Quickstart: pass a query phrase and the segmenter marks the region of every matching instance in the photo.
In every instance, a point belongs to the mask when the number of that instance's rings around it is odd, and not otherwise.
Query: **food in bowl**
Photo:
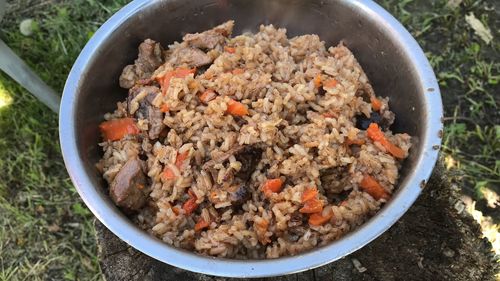
[[[120,86],[129,90],[114,112],[106,114],[101,125],[103,155],[97,166],[108,183],[110,197],[137,225],[166,243],[202,254],[228,258],[249,259],[275,258],[299,253],[338,239],[374,215],[393,194],[398,178],[398,171],[411,146],[411,137],[407,134],[393,134],[390,128],[396,116],[389,110],[388,99],[376,95],[360,65],[348,48],[341,43],[328,49],[317,35],[305,35],[288,38],[285,30],[271,25],[261,26],[257,34],[246,33],[231,38],[234,22],[229,21],[207,31],[185,35],[181,44],[177,42],[165,49],[159,43],[149,39],[140,44],[138,57],[133,64],[125,67],[119,79]]]

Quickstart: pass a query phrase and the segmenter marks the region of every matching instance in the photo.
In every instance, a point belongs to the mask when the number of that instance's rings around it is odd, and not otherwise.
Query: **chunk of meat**
[[[153,105],[153,101],[160,92],[160,88],[153,86],[138,86],[140,87],[135,87],[129,90],[129,95],[127,99],[127,105],[129,114],[133,115],[139,119],[144,119],[148,120],[149,126],[148,135],[150,139],[157,139],[162,131],[165,127],[164,122],[163,124],[164,114],[159,107],[158,108]]]
[[[133,65],[127,65],[123,70],[121,75],[119,79],[120,86],[127,89],[131,88],[135,85],[137,80],[144,79],[148,79],[152,74],[163,62],[162,53],[163,55],[163,49],[160,44],[150,39],[146,39],[143,43],[141,43],[138,49],[139,52],[138,57],[135,61]]]
[[[212,62],[212,58],[200,49],[191,47],[179,47],[174,50],[170,56],[168,61],[171,65],[176,66],[186,65],[191,68],[192,67],[198,67],[210,64]]]
[[[237,161],[241,162],[241,169],[233,175],[244,182],[249,180],[257,165],[260,161],[262,154],[263,150],[257,145],[247,145],[245,146],[238,146],[224,153],[215,158],[208,161],[203,165],[203,169],[208,171],[212,173],[213,168],[217,164],[224,164],[233,154]],[[228,181],[231,177],[227,177]]]
[[[211,29],[201,33],[187,34],[183,37],[184,42],[191,46],[202,49],[214,49],[218,44],[222,45],[227,37],[231,35],[234,25],[234,21],[231,20],[224,23]]]
[[[320,175],[321,185],[326,192],[330,194],[337,194],[342,192],[349,183],[350,175],[348,171],[348,166],[340,166],[338,167],[324,169],[320,170]]]
[[[142,161],[136,158],[130,158],[123,166],[117,174],[111,184],[109,192],[110,192],[110,196],[116,205],[127,211],[136,211],[140,209],[145,205],[147,197],[146,189],[147,183],[146,175],[144,173],[142,169],[143,164]]]
[[[261,159],[263,151],[262,148],[252,145],[242,146],[242,149],[235,153],[235,157],[237,161],[241,162],[241,169],[237,172],[235,176],[240,178],[244,181],[248,181]]]

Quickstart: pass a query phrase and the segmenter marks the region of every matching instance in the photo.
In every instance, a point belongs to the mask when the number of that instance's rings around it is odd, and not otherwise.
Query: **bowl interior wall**
[[[367,74],[377,95],[389,96],[391,110],[396,113],[396,121],[393,127],[394,131],[408,133],[416,138],[417,142],[405,162],[401,174],[400,184],[404,182],[407,175],[414,167],[417,156],[423,150],[417,139],[423,139],[425,113],[424,109],[423,91],[414,71],[388,27],[376,25],[368,12],[356,10],[352,5],[342,1],[329,1],[243,0],[236,1],[218,0],[176,0],[172,1],[152,1],[138,14],[130,18],[113,33],[105,43],[101,45],[80,79],[76,102],[78,110],[76,117],[76,129],[80,156],[85,164],[87,174],[91,176],[94,185],[100,189],[103,197],[110,202],[106,194],[106,185],[95,168],[95,164],[102,155],[98,146],[100,139],[98,127],[105,113],[115,110],[117,102],[125,99],[128,92],[118,86],[118,79],[124,66],[133,62],[137,55],[137,47],[144,39],[149,38],[158,41],[165,47],[175,41],[180,41],[184,33],[203,31],[232,18],[236,23],[234,36],[246,31],[256,32],[260,24],[273,24],[277,27],[285,27],[289,37],[304,34],[318,34],[327,46],[333,46],[342,40],[353,52]],[[63,116],[59,118],[71,118]]]

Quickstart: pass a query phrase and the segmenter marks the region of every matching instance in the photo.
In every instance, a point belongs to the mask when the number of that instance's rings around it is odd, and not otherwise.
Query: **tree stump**
[[[485,238],[481,238],[480,227],[465,210],[465,206],[460,199],[458,189],[452,185],[441,163],[440,162],[418,200],[400,220],[385,233],[365,247],[344,258],[319,268],[296,274],[278,277],[272,280],[382,280],[452,280],[456,281],[493,280],[498,269],[490,244]],[[96,221],[98,254],[102,271],[107,281],[130,280],[218,280],[223,281],[234,279],[209,276],[190,272],[162,263],[139,252],[126,244],[104,227],[100,222]],[[251,280],[271,280],[264,278]]]

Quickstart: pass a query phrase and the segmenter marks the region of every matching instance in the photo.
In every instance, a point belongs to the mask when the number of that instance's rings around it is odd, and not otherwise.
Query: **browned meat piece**
[[[129,65],[124,68],[121,75],[119,79],[120,87],[129,89],[134,86],[137,80],[150,78],[151,74],[163,63],[162,52],[163,54],[163,49],[160,44],[150,39],[146,39],[143,43],[141,43],[138,49],[139,52],[138,57],[135,61],[134,65]]]
[[[244,181],[248,181],[261,159],[263,150],[261,148],[254,145],[247,146],[243,146],[243,148],[234,155],[237,161],[241,162],[242,165],[241,168],[235,176],[242,179]]]
[[[299,226],[303,224],[304,217],[303,216],[300,212],[296,211],[291,216],[290,220],[288,221],[288,225],[290,228]]]
[[[212,58],[205,53],[201,50],[197,48],[187,47],[179,47],[173,51],[170,57],[168,62],[174,66],[177,66],[185,64],[189,67],[198,67],[210,64],[212,62]]]
[[[342,192],[346,187],[350,185],[350,175],[348,171],[348,166],[341,166],[339,167],[331,168],[320,170],[320,175],[321,185],[325,191],[329,194],[338,194]]]
[[[234,176],[240,179],[245,182],[249,180],[257,165],[260,161],[262,154],[263,150],[256,145],[248,145],[244,146],[238,146],[205,163],[203,166],[203,170],[211,171],[216,164],[224,164],[228,160],[231,155],[234,155],[237,161],[241,162],[242,165],[241,168]],[[226,175],[228,180],[232,178],[232,175]]]
[[[200,33],[190,34],[186,34],[182,39],[191,46],[202,49],[211,49],[215,48],[219,44],[223,44],[225,40],[232,32],[234,24],[234,21],[228,21],[210,30]]]
[[[234,186],[230,188],[229,192],[230,196],[229,198],[232,204],[232,206],[237,206],[237,207],[242,205],[251,198],[251,193],[247,186],[243,183],[242,184],[234,185]]]
[[[145,204],[147,195],[145,191],[147,184],[147,180],[142,168],[142,161],[135,158],[130,158],[116,175],[111,185],[109,192],[110,192],[110,196],[116,205],[127,211],[136,211],[142,208]]]
[[[156,96],[160,93],[160,88],[153,86],[138,86],[140,87],[135,87],[129,90],[129,95],[127,99],[127,105],[129,114],[133,115],[139,119],[144,119],[148,120],[149,126],[148,135],[150,139],[157,139],[162,131],[165,127],[164,123],[163,125],[164,114],[159,108],[155,107],[152,103]]]

